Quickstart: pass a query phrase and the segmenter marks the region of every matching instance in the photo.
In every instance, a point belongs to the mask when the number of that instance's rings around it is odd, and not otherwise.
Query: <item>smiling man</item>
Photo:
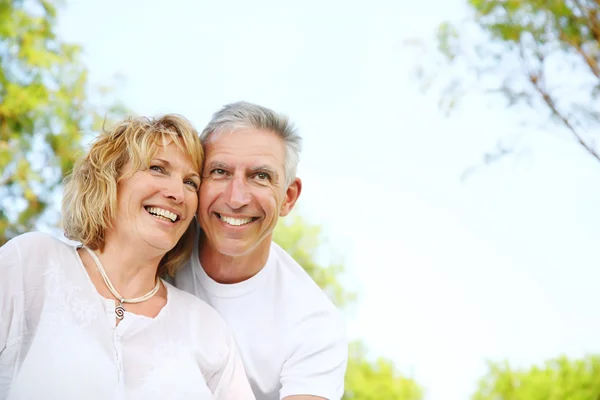
[[[198,296],[216,308],[231,326],[239,346],[245,368],[257,400],[309,400],[322,399],[337,400],[342,397],[348,352],[344,323],[337,309],[303,269],[288,254],[271,240],[278,218],[287,215],[293,208],[301,192],[302,182],[296,175],[301,139],[287,118],[266,108],[243,101],[226,106],[216,113],[201,135],[205,156],[197,217],[201,226],[197,238],[198,244],[190,262],[175,275],[175,285]]]

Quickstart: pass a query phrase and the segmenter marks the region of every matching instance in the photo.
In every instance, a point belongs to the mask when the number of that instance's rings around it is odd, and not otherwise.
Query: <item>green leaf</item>
[[[88,82],[88,72],[80,60],[81,48],[78,44],[63,42],[56,36],[56,22],[61,3],[50,0],[15,1],[0,0],[0,170],[5,173],[0,175],[0,197],[5,205],[25,204],[23,210],[12,209],[10,213],[3,211],[0,215],[0,243],[4,243],[9,238],[34,228],[36,223],[46,210],[55,189],[60,186],[64,174],[71,170],[76,156],[80,154],[82,133],[93,133],[95,121],[110,110],[115,118],[122,116],[116,110],[125,112],[126,108],[114,103],[104,107],[91,104],[88,97],[91,91]],[[45,163],[31,163],[36,159],[44,159]],[[56,177],[43,180],[42,176]],[[44,169],[51,174],[41,174]]]

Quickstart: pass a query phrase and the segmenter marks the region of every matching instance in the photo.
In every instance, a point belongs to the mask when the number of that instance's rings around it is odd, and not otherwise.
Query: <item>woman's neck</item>
[[[121,296],[128,298],[141,296],[150,291],[155,285],[158,266],[163,254],[153,254],[140,251],[140,248],[134,245],[126,246],[113,240],[107,240],[102,251],[96,250],[95,252],[101,263],[109,279],[114,287]]]

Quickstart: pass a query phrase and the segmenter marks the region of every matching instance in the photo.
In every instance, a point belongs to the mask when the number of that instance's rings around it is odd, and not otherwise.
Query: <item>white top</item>
[[[258,274],[248,280],[235,284],[220,284],[211,279],[201,267],[196,248],[190,263],[186,264],[175,276],[176,286],[196,295],[210,304],[223,316],[233,330],[249,378],[257,400],[274,400],[293,395],[311,395],[333,400],[339,400],[343,394],[348,351],[344,322],[341,315],[324,293],[297,262],[276,244],[272,243],[269,257],[266,265]]]
[[[167,303],[155,319],[127,312],[124,319],[117,325],[114,311],[115,301],[104,298],[97,292],[82,263],[75,247],[43,233],[28,233],[15,238],[0,248],[0,399],[162,399],[254,399],[229,329],[215,310],[200,300],[165,283],[167,290]]]

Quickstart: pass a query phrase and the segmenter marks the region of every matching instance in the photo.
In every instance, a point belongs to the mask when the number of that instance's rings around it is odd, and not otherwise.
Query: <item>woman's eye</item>
[[[187,180],[186,179],[185,184],[189,185],[195,189],[196,191],[199,187],[199,186],[195,181],[191,180]]]
[[[150,170],[163,173],[164,172],[164,168],[160,166],[156,165],[154,165],[149,167]]]

